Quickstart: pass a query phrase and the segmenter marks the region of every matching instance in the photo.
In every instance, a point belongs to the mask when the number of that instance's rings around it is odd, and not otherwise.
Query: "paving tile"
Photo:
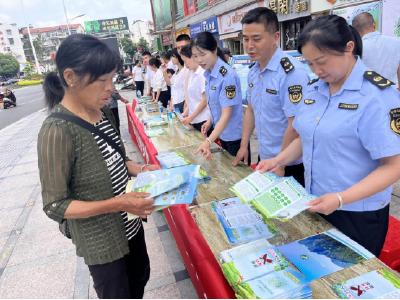
[[[393,185],[393,194],[398,197],[400,197],[400,181],[399,181]]]
[[[30,174],[34,173],[34,172],[38,174],[39,170],[38,171],[38,166],[36,162],[33,162],[29,164],[21,164],[14,166],[11,170],[7,175],[8,176],[13,176],[26,174]]]
[[[164,248],[159,237],[157,232],[146,232],[146,241],[148,254],[150,259],[151,273],[151,278],[155,278],[174,274],[169,263],[168,258],[164,252]]]
[[[182,281],[177,282],[176,284],[178,287],[181,297],[181,299],[198,299],[198,296],[190,278]]]
[[[27,186],[21,187],[17,189],[8,189],[0,194],[0,211],[3,209],[7,209],[19,207],[20,208],[26,205],[26,204],[31,198],[31,197],[33,190],[37,188],[37,185],[29,185],[31,186]]]
[[[177,272],[182,270],[186,270],[180,253],[178,249],[174,239],[170,231],[164,231],[166,232],[161,232],[159,233],[164,249],[166,255],[171,266],[171,268],[173,272]]]
[[[73,294],[76,259],[75,253],[71,252],[55,256],[45,258],[34,262],[6,268],[0,280],[0,298],[17,298],[22,299],[27,298],[31,299],[50,298],[72,298]]]
[[[14,208],[16,209],[0,210],[0,221],[1,219],[0,226],[0,234],[10,232],[13,230],[14,226],[15,225],[23,210],[22,208]]]
[[[144,297],[144,299],[177,299],[181,298],[180,292],[178,287],[176,283],[174,283],[163,287],[145,292]]]
[[[33,185],[40,184],[39,174],[35,173],[31,173],[29,174],[25,174],[16,176],[8,177],[0,177],[0,183],[2,187],[6,187],[8,189],[20,189],[22,185],[23,186],[28,186]]]

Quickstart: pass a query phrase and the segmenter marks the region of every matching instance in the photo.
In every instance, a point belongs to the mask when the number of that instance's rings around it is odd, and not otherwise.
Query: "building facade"
[[[14,24],[8,24],[0,23],[0,53],[9,54],[13,55],[21,65],[25,65],[26,59],[20,34],[18,29],[17,24],[13,23]]]

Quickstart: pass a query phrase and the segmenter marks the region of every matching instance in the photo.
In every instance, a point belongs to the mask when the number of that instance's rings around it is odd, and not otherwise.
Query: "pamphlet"
[[[162,135],[164,135],[166,133],[164,129],[162,128],[148,128],[150,129],[145,129],[145,132],[148,137],[153,138],[151,137],[156,137]]]
[[[262,217],[257,212],[252,209],[250,205],[241,203],[239,198],[230,198],[220,201],[211,203],[212,208],[216,214],[218,219],[222,226],[229,242],[234,245],[251,241],[262,238],[270,238],[274,235],[263,221]]]
[[[301,240],[277,247],[280,252],[303,273],[308,281],[315,280],[340,270],[354,265],[359,263],[372,254],[364,249],[365,255],[362,254],[360,246],[354,241],[343,239],[344,235],[335,229],[319,234],[314,235]],[[344,243],[341,241],[347,241]]]
[[[144,119],[143,120],[144,125],[149,128],[149,127],[162,126],[168,124],[166,120],[161,116],[160,115],[158,116],[154,116],[148,117]]]
[[[388,270],[384,269],[380,269],[366,273],[338,284],[334,284],[332,288],[339,298],[346,299],[376,299],[380,298],[389,299],[400,299],[400,278],[396,275]]]
[[[150,196],[154,198],[154,205],[157,211],[168,206],[178,204],[191,204],[196,195],[200,165],[189,165],[187,166],[178,167],[170,169],[159,170],[148,172],[139,173],[136,179],[127,185],[127,192],[146,192],[150,193]],[[129,214],[128,213],[128,218],[134,218],[135,216]]]

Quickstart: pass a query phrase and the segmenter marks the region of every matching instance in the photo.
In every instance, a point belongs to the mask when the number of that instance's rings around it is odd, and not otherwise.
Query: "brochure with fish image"
[[[148,172],[139,173],[135,180],[128,183],[127,192],[148,192],[154,199],[154,205],[157,210],[173,205],[180,204],[191,204],[196,195],[200,165],[189,165],[187,166],[178,167],[170,169],[159,170]],[[128,214],[128,219],[136,218],[136,216]]]
[[[342,234],[335,229],[319,234],[281,246],[277,246],[278,250],[305,275],[307,280],[310,281],[315,280],[340,270],[350,267],[363,261],[366,257],[359,253],[357,244],[355,242],[349,243],[350,242],[342,243]],[[353,248],[351,244],[355,245]]]
[[[380,269],[363,274],[356,277],[332,286],[332,288],[339,298],[346,299],[400,299],[400,280],[399,276],[388,270],[384,269]]]
[[[211,203],[211,206],[217,217],[226,235],[229,242],[234,245],[244,243],[262,238],[271,238],[274,234],[263,221],[262,217],[253,209],[252,209],[250,205],[241,203],[240,198],[231,198]]]

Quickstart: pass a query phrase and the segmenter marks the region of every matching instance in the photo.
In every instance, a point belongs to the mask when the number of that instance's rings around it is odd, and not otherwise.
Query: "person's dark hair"
[[[231,53],[230,49],[228,48],[223,48],[221,49],[223,54],[226,55],[232,56]]]
[[[119,55],[108,47],[104,42],[93,36],[84,34],[74,34],[67,37],[61,44],[57,51],[55,61],[58,72],[51,72],[45,77],[43,85],[44,92],[47,105],[51,110],[56,104],[60,103],[64,95],[67,84],[64,78],[64,71],[68,68],[72,69],[76,75],[83,77],[89,74],[89,79],[87,85],[92,83],[98,79],[102,75],[107,74],[118,68],[120,60]]]
[[[161,53],[161,58],[166,60],[169,61],[171,57],[171,50],[168,50],[168,51]]]
[[[177,36],[176,41],[176,42],[183,41],[190,41],[191,39],[189,35],[185,34],[181,34]]]
[[[175,57],[179,62],[180,65],[184,66],[184,62],[181,57],[179,53],[178,52],[177,48],[173,48],[171,52],[171,56]]]
[[[374,20],[373,16],[368,12],[363,12],[356,16],[352,21],[352,26],[360,33],[362,33],[368,30],[373,28],[375,23]]]
[[[279,31],[279,24],[277,16],[275,12],[268,8],[264,7],[259,7],[251,10],[247,12],[241,21],[241,24],[245,24],[260,23],[264,24],[266,30],[271,33],[275,33],[275,32]]]
[[[172,75],[176,74],[174,73],[176,72],[172,69],[169,68],[165,71],[168,73]]]
[[[150,66],[154,66],[158,69],[161,65],[161,61],[157,58],[152,58],[149,60],[149,64]]]
[[[180,52],[180,55],[183,56],[188,57],[186,58],[191,58],[192,56],[192,54],[191,45],[187,45],[183,47],[182,48]]]
[[[143,51],[142,56],[142,57],[145,56],[146,56],[146,55],[151,57],[152,56],[150,52],[148,51]]]
[[[348,25],[344,18],[336,15],[326,15],[328,16],[323,16],[316,19],[312,20],[305,26],[298,39],[298,51],[302,54],[302,49],[307,43],[311,43],[320,50],[329,50],[341,53],[345,53],[346,46],[349,41],[353,41],[355,45],[353,53],[355,55],[362,56],[362,41],[360,35],[352,26]]]
[[[216,51],[217,56],[221,58],[223,61],[227,63],[224,56],[222,51],[218,46],[217,42],[213,35],[209,32],[201,32],[192,40],[191,44],[191,48],[196,47],[198,47],[212,52]],[[182,49],[181,52],[182,54]]]

